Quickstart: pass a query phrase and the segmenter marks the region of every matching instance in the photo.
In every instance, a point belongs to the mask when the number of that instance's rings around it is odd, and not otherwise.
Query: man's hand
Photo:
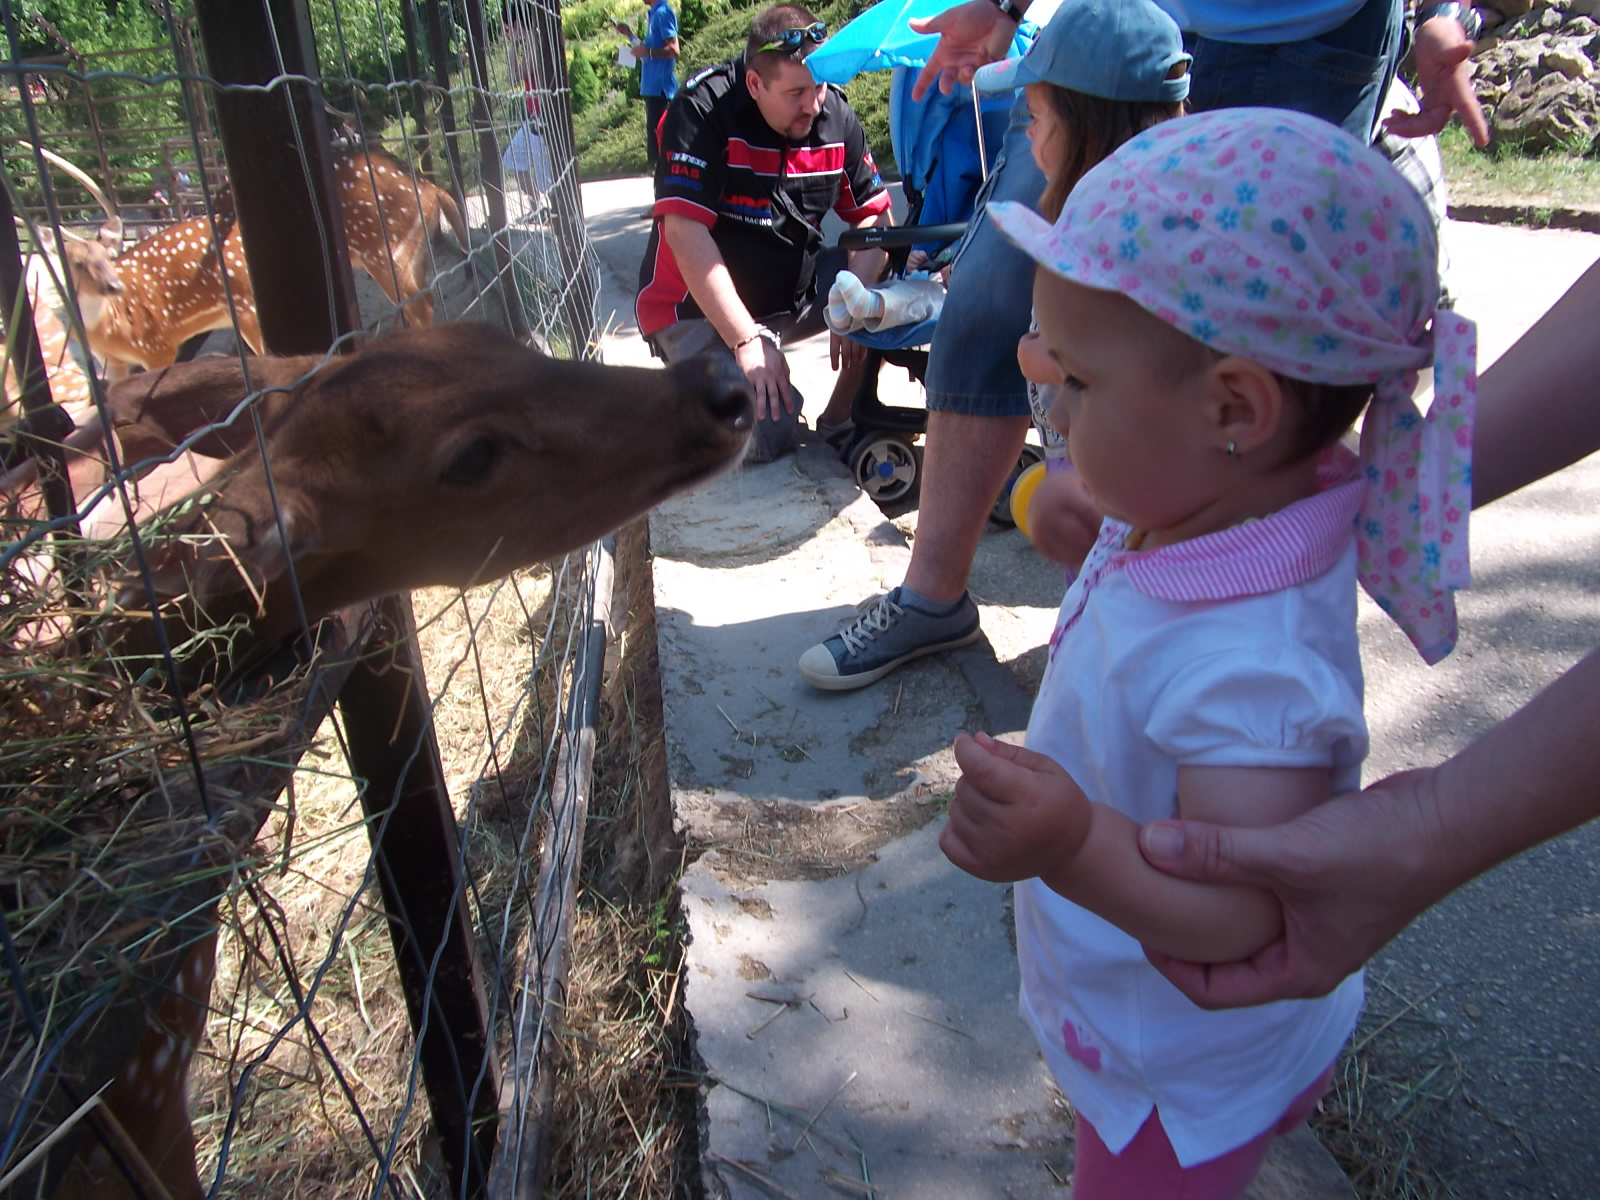
[[[1005,57],[1015,33],[1016,25],[1002,15],[991,0],[968,0],[931,18],[912,18],[909,23],[913,31],[920,34],[939,34],[939,42],[913,86],[913,101],[921,101],[936,79],[943,94],[949,94],[958,83],[970,83],[974,72],[981,66]]]
[[[1415,32],[1413,53],[1421,112],[1413,115],[1396,110],[1382,122],[1388,131],[1400,137],[1420,137],[1438,133],[1447,125],[1452,114],[1459,115],[1470,138],[1479,148],[1488,144],[1488,125],[1472,86],[1470,59],[1474,44],[1454,16],[1442,15],[1426,20]]]
[[[751,385],[755,398],[757,420],[778,420],[781,411],[794,412],[794,404],[787,361],[780,349],[764,336],[759,336],[745,343],[734,352],[737,363]]]
[[[1092,806],[1067,772],[1047,756],[979,734],[975,737],[963,734],[954,741],[955,758],[962,769],[939,846],[954,865],[974,876],[994,882],[1010,882],[1058,873],[1069,864],[1088,835]]]
[[[1208,965],[1186,962],[1146,949],[1149,962],[1195,1003],[1209,1009],[1250,1006],[1276,1000],[1324,996],[1448,890],[1451,883],[1434,878],[1424,865],[1450,841],[1440,816],[1433,769],[1393,775],[1362,792],[1335,797],[1292,821],[1276,826],[1252,828],[1174,821],[1152,822],[1140,832],[1140,847],[1148,864],[1175,876],[1198,881],[1248,884],[1272,890],[1283,906],[1284,936],[1242,962]]]

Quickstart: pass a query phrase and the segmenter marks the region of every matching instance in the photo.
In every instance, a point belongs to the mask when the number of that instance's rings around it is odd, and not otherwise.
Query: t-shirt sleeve
[[[658,175],[653,216],[677,214],[711,227],[717,222],[716,202],[721,193],[726,137],[716,128],[715,116],[695,102],[697,98],[693,92],[679,96],[668,108],[661,134],[662,168]]]
[[[846,159],[845,170],[834,207],[841,219],[853,223],[888,210],[891,205],[891,197],[885,188],[867,142],[864,130],[853,111],[846,107],[845,137]]]
[[[1181,765],[1303,768],[1308,767],[1347,768],[1363,760],[1369,743],[1359,692],[1346,675],[1325,658],[1297,644],[1241,648],[1208,656],[1182,669],[1161,692],[1152,706],[1146,733],[1161,752]]]
[[[664,46],[667,42],[678,36],[678,22],[676,14],[669,5],[661,5],[652,9],[650,21],[653,42],[658,47]]]

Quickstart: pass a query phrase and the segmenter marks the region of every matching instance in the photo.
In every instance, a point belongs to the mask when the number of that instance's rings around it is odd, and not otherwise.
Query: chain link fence
[[[308,521],[281,434],[287,406],[405,323],[487,322],[562,359],[593,358],[598,285],[579,195],[559,12],[553,1],[267,0],[258,7],[199,1],[189,15],[153,2],[122,45],[77,46],[72,33],[1,0],[8,51],[0,113],[7,391],[0,422],[0,718],[6,725],[0,756],[0,1196],[537,1196],[552,1088],[544,1056],[560,1006],[605,634],[611,560],[600,545],[544,566],[480,572],[484,582],[325,608],[316,558],[291,554]],[[236,547],[284,551],[288,578],[226,614],[203,603],[196,575],[183,605],[161,587],[174,555],[199,543],[243,580],[262,578]],[[226,373],[244,381],[220,412],[202,395],[154,451],[120,398],[143,385],[150,400]],[[250,542],[224,539],[243,477],[259,478],[271,505]],[[112,342],[106,321],[137,325],[137,298],[176,326],[171,372],[137,328]],[[288,636],[244,654],[268,614],[288,608]],[[304,355],[287,376],[248,350]],[[94,275],[109,241],[120,290]],[[474,469],[472,446],[447,471]],[[82,437],[117,425],[122,441]],[[451,548],[415,547],[423,562]]]

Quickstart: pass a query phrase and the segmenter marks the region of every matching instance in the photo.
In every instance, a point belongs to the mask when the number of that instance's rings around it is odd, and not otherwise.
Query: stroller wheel
[[[1032,443],[1025,443],[990,513],[990,520],[1005,527],[1012,527],[1015,523],[1012,517],[1010,500],[1013,487],[1022,473],[1035,464],[1043,462],[1045,457],[1042,448]]]
[[[848,450],[847,462],[857,483],[874,502],[881,506],[906,504],[915,498],[920,484],[921,463],[915,447],[905,438],[891,434],[874,434],[863,439]]]

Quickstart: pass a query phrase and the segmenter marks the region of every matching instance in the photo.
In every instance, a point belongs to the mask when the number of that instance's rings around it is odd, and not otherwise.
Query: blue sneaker
[[[799,674],[812,686],[826,690],[854,690],[872,684],[902,664],[921,656],[967,645],[980,638],[979,611],[966,593],[945,614],[930,612],[903,596],[898,586],[870,606],[861,617],[824,642],[809,649],[798,661]]]

